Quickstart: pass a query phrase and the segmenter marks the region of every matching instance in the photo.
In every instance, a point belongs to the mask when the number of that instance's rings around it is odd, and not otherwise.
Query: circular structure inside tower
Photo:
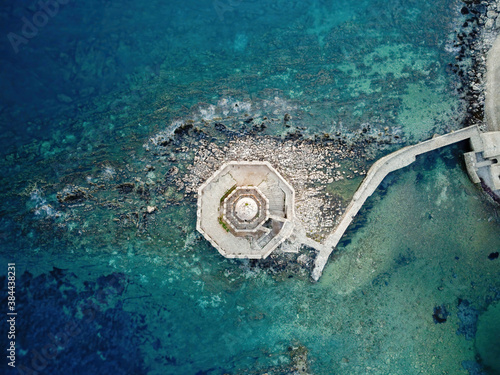
[[[237,201],[235,205],[235,214],[240,220],[247,221],[251,221],[258,213],[258,207],[257,202],[253,199],[249,197],[243,197]]]

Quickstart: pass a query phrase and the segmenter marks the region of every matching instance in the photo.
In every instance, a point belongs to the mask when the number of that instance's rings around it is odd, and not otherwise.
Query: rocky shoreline
[[[463,0],[463,6],[460,11],[467,18],[458,31],[453,46],[457,51],[456,62],[448,67],[460,79],[460,84],[457,88],[459,94],[467,103],[465,122],[464,126],[477,125],[484,129],[485,80],[486,76],[486,57],[495,39],[500,32],[500,2],[496,0],[479,1],[475,0]]]

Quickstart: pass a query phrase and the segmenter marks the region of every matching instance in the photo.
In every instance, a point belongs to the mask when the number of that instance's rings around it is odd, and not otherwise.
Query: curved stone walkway
[[[412,146],[405,147],[378,160],[370,169],[367,175],[358,189],[343,215],[339,223],[334,230],[327,238],[321,247],[316,247],[319,251],[312,274],[312,278],[317,281],[320,277],[330,255],[333,250],[336,246],[354,218],[365,202],[373,193],[388,174],[396,170],[406,167],[415,161],[418,155],[444,147],[465,140],[470,139],[473,145],[480,145],[481,141],[480,132],[477,126],[472,126],[440,136],[435,137],[431,139]]]

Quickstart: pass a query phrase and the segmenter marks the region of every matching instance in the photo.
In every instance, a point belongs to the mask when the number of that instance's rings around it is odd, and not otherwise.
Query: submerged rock
[[[88,196],[86,189],[78,186],[70,185],[63,189],[63,191],[57,193],[57,198],[60,203],[77,203],[85,200]]]
[[[57,98],[61,103],[64,103],[68,104],[73,102],[73,99],[70,97],[64,94],[59,94],[58,93]]]

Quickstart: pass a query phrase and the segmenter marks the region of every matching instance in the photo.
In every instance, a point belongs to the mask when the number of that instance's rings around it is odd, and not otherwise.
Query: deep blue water
[[[186,176],[204,140],[221,146],[240,136],[307,139],[369,131],[375,135],[390,132],[398,136],[381,149],[370,149],[357,163],[366,168],[380,154],[463,126],[468,120],[459,77],[449,68],[459,55],[455,43],[466,18],[461,12],[462,1],[344,1],[219,0],[151,1],[7,1],[0,5],[0,101],[1,189],[0,241],[2,277],[7,275],[7,263],[16,263],[17,365],[36,370],[41,374],[290,374],[362,374],[473,373],[482,366],[476,355],[476,326],[485,310],[499,299],[499,261],[487,257],[500,249],[498,208],[494,207],[468,179],[461,160],[466,145],[458,145],[419,159],[413,166],[392,175],[369,201],[336,251],[319,283],[313,284],[294,260],[289,268],[276,272],[253,262],[225,260],[196,231],[196,197],[172,182],[172,166]],[[293,130],[277,124],[258,134],[243,122],[230,132],[218,132],[206,124],[206,133],[176,132],[164,156],[145,151],[149,139],[189,121],[211,121],[227,108],[226,103],[246,103],[249,116],[281,116],[292,113]],[[0,346],[7,348],[7,324],[1,324]],[[61,200],[68,192],[82,195],[69,205]],[[125,193],[116,186],[134,182],[134,193]],[[144,214],[147,205],[159,206],[153,217]],[[1,362],[1,373],[20,373]],[[343,199],[349,200],[352,188],[341,189]],[[435,323],[436,306],[445,322]],[[155,177],[145,171],[147,164],[153,164]],[[245,114],[232,109],[237,120]]]

